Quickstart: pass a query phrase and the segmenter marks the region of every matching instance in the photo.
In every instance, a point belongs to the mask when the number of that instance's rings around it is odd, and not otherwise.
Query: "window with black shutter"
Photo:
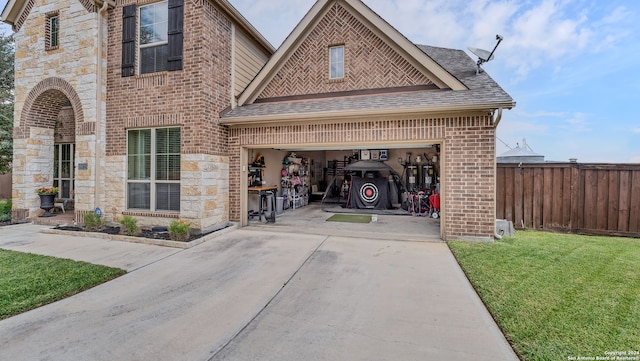
[[[168,13],[168,52],[169,50],[168,59],[168,66],[167,70],[171,71],[180,70],[183,68],[182,58],[183,48],[183,0],[169,0]]]
[[[138,74],[166,71],[183,70],[183,36],[184,0],[168,0],[141,6],[137,10],[136,5],[123,6],[122,53],[122,77],[135,76],[136,54],[138,59]],[[140,21],[136,20],[139,15]]]
[[[168,1],[162,1],[139,7],[139,14],[140,17],[139,22],[138,44],[139,50],[139,74],[159,72],[167,70],[168,64]]]
[[[135,58],[136,48],[135,44],[136,36],[136,5],[130,5],[123,8],[123,18],[122,41],[122,77],[134,76],[135,72]]]

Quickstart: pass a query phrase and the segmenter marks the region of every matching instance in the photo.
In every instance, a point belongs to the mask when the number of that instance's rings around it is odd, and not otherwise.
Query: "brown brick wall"
[[[118,3],[117,7],[109,12],[109,25],[107,117],[107,135],[106,152],[108,156],[126,154],[126,129],[137,127],[182,126],[182,154],[200,154],[227,155],[227,128],[219,124],[219,113],[231,104],[231,23],[221,11],[207,0],[193,1],[184,1],[184,37],[183,70],[121,77],[122,37],[122,6],[137,2],[129,0]],[[149,1],[138,0],[137,5],[143,5]]]
[[[379,37],[337,2],[321,20],[268,85],[258,98],[265,98],[345,91],[431,84],[430,80],[421,73]],[[329,80],[329,46],[345,44],[345,77],[341,80]]]
[[[490,118],[486,117],[479,118],[464,118],[447,122],[445,167],[447,172],[446,189],[444,200],[447,205],[447,211],[444,215],[445,219],[445,232],[448,240],[460,238],[478,238],[493,239],[495,227],[495,129],[491,124]]]
[[[75,120],[73,108],[69,106],[63,106],[58,116],[54,131],[54,139],[55,143],[75,143],[75,135],[76,129],[75,124]]]
[[[333,143],[349,143],[423,141],[427,144],[436,141],[443,142],[445,177],[445,188],[444,201],[446,209],[443,214],[446,226],[444,230],[446,239],[467,238],[491,238],[494,230],[495,208],[494,192],[495,182],[495,131],[491,124],[491,118],[486,116],[427,117],[383,120],[363,120],[346,123],[304,124],[272,126],[259,126],[231,129],[230,134],[231,157],[230,164],[230,217],[232,221],[240,222],[240,147],[246,147],[283,144],[291,145],[296,144],[309,144],[329,146]]]

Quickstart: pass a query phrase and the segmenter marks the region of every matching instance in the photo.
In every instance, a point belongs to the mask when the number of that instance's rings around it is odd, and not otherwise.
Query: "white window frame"
[[[49,45],[51,48],[58,47],[59,43],[59,15],[56,15],[49,18],[50,26],[50,40],[49,38],[50,43]]]
[[[329,46],[329,79],[333,80],[336,79],[343,79],[345,76],[345,45],[338,45],[334,46]],[[341,50],[342,57],[338,61],[334,61],[334,51],[339,51],[337,50]],[[334,74],[334,65],[339,66],[338,70],[341,70],[341,72],[336,71]]]
[[[73,192],[75,188],[75,144],[71,143],[60,143],[54,145],[54,163],[53,186],[60,188],[59,198],[73,198]],[[69,162],[69,177],[62,177],[62,166],[63,162]],[[63,153],[62,148],[69,145],[69,153],[70,159],[63,159]],[[65,191],[62,186],[62,181],[69,181],[68,197],[65,197]],[[55,156],[57,153],[57,160]]]
[[[181,177],[177,180],[159,180],[156,178],[157,162],[157,152],[156,135],[158,130],[165,129],[176,129],[180,130],[180,139],[182,139],[182,130],[178,127],[161,127],[157,128],[145,128],[127,129],[127,150],[126,154],[127,159],[126,194],[126,201],[127,209],[132,210],[138,210],[154,212],[173,213],[179,213],[179,210],[157,210],[157,199],[156,197],[158,184],[181,184]],[[144,131],[148,129],[151,133],[150,142],[150,171],[149,178],[145,179],[129,179],[129,138],[130,140],[129,133],[132,131]],[[150,194],[149,204],[149,209],[143,208],[129,208],[129,183],[146,184],[150,184],[149,190]],[[180,175],[181,173],[181,165],[180,167]]]
[[[45,50],[54,50],[59,48],[60,40],[60,16],[58,11],[53,11],[46,14],[45,35]]]
[[[162,71],[166,71],[166,63],[164,69],[160,70],[155,70],[151,72],[143,72],[142,67],[142,63],[143,59],[142,54],[142,49],[150,48],[165,45],[168,47],[168,33],[167,36],[167,40],[163,41],[159,41],[151,43],[146,44],[142,44],[141,37],[142,18],[141,13],[142,9],[153,6],[157,6],[158,4],[165,3],[167,8],[167,27],[168,25],[168,0],[164,0],[144,5],[138,7],[137,12],[137,17],[138,21],[137,26],[137,40],[138,64],[139,74],[148,74]]]

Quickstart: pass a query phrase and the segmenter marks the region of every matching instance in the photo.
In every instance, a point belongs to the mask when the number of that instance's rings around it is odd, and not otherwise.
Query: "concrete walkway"
[[[464,276],[444,243],[406,242],[347,237],[236,230],[187,250],[90,238],[83,238],[37,233],[38,226],[23,225],[0,228],[0,248],[71,258],[129,269],[129,274],[80,294],[0,322],[0,359],[15,360],[434,360],[518,360]]]

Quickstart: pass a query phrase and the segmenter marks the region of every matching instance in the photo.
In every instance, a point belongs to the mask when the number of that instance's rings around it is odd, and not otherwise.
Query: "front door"
[[[75,173],[74,166],[74,144],[55,144],[54,149],[54,179],[53,186],[60,188],[59,198],[73,198],[74,182]]]

